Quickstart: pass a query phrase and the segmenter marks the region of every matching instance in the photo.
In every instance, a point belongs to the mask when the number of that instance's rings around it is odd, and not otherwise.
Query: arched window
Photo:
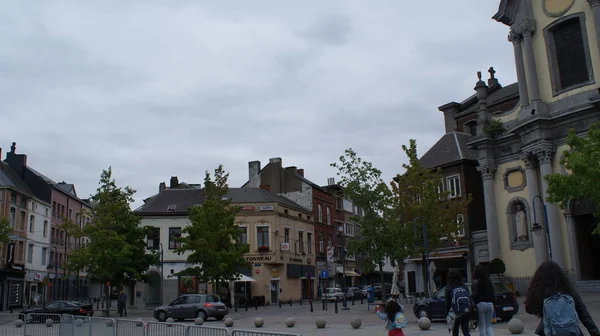
[[[517,197],[508,202],[507,209],[507,217],[508,231],[511,249],[524,250],[533,247],[531,232],[530,208],[528,202],[523,198]]]

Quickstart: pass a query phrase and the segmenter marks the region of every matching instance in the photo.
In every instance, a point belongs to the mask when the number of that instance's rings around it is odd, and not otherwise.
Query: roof
[[[4,162],[0,161],[0,187],[8,187],[14,189],[19,192],[26,195],[33,196],[33,192],[29,186],[20,178],[10,166],[9,164]]]
[[[194,206],[202,204],[204,198],[201,191],[197,189],[167,189],[153,197],[135,211],[140,214],[187,214],[189,209]],[[265,190],[256,188],[230,188],[228,192],[228,196],[233,204],[254,203],[278,203],[302,211],[309,212],[311,211],[284,197],[273,194]],[[170,206],[175,206],[173,210],[168,210]]]
[[[465,160],[476,161],[478,156],[476,151],[471,149],[467,146],[467,142],[473,137],[467,134],[458,132],[452,132],[446,134],[439,139],[437,143],[433,146],[420,158],[419,163],[425,168],[436,168]]]
[[[511,99],[516,99],[519,97],[518,84],[516,82],[507,86],[503,87],[500,84],[496,84],[490,87],[489,88],[489,94],[486,99],[488,107],[492,112],[503,111],[493,107],[495,107]],[[460,113],[462,114],[466,112],[474,112],[478,107],[476,94],[473,94],[459,104],[460,106]],[[512,106],[506,110],[509,110],[514,106],[510,105]],[[500,106],[503,108],[506,106]]]
[[[61,183],[56,184],[56,187],[76,197],[77,197],[77,195],[75,189],[74,184],[70,184],[63,182],[59,182]]]

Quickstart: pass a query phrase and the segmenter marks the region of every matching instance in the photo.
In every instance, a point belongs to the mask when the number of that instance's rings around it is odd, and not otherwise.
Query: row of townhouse
[[[0,162],[0,218],[7,219],[12,229],[8,244],[3,244],[0,255],[0,311],[32,305],[40,305],[52,299],[81,299],[89,296],[89,284],[84,271],[70,275],[63,267],[71,250],[87,242],[87,238],[68,237],[60,226],[66,218],[81,226],[89,222],[92,208],[88,201],[78,198],[74,185],[63,182],[57,183],[27,165],[27,155],[16,153],[16,143],[13,142],[5,160]]]

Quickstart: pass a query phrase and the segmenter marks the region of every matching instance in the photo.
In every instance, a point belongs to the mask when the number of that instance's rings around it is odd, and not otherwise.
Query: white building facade
[[[48,272],[47,268],[48,264],[50,240],[50,223],[51,209],[50,205],[36,198],[32,198],[29,204],[29,209],[27,223],[26,264],[24,305],[38,305],[43,304],[46,297],[48,278]]]

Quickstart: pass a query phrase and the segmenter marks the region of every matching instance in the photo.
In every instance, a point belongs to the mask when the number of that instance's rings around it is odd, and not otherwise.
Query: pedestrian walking
[[[384,313],[380,312],[379,305],[375,307],[375,312],[378,316],[382,320],[386,321],[385,327],[388,332],[388,336],[404,336],[403,329],[407,324],[406,318],[403,313],[402,307],[395,300],[391,300],[386,303],[384,309]]]
[[[556,263],[552,261],[546,261],[539,266],[532,279],[525,300],[525,309],[527,313],[541,318],[542,320],[535,332],[539,336],[582,336],[583,334],[579,326],[579,320],[585,327],[591,336],[600,336],[600,332],[593,320],[587,308],[583,302],[579,294],[575,289],[564,270]]]
[[[474,280],[472,286],[472,297],[477,309],[479,334],[482,336],[493,336],[492,319],[494,308],[494,303],[495,295],[494,286],[489,276],[486,266],[480,264],[475,268],[474,275]]]
[[[448,320],[452,321],[452,336],[458,336],[459,330],[460,328],[464,336],[470,336],[470,323],[471,299],[469,291],[463,279],[462,273],[456,269],[451,269],[448,273],[447,279],[448,283],[445,290],[445,302],[446,314],[450,317]]]
[[[127,317],[127,312],[126,308],[127,302],[127,295],[125,294],[123,290],[121,290],[117,301],[118,305],[119,316],[122,317],[124,316]]]

